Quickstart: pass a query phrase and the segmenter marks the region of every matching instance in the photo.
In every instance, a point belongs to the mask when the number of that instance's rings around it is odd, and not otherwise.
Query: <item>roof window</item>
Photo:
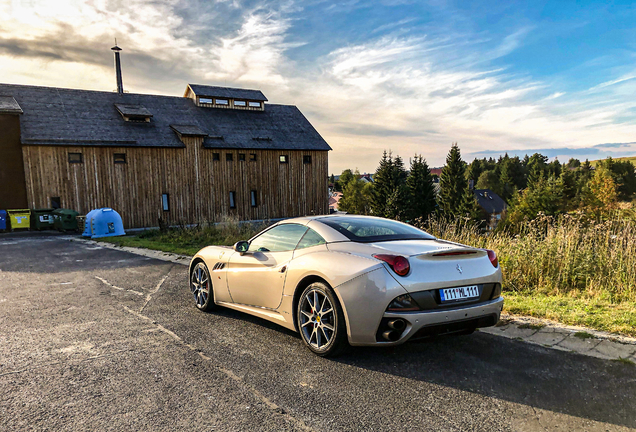
[[[114,104],[119,113],[120,113],[125,121],[132,122],[145,122],[149,123],[153,116],[151,112],[147,109],[141,105],[127,104]]]

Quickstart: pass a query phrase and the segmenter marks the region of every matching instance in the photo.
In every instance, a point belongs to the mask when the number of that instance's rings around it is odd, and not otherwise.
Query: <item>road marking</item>
[[[201,350],[190,344],[186,343],[175,333],[148,317],[123,305],[123,309],[143,320],[148,321],[155,325],[157,330],[166,334],[175,340],[179,344],[187,348],[191,351],[197,354],[203,359],[211,363],[213,367],[224,374],[229,378],[236,382],[243,388],[249,392],[275,413],[283,416],[289,421],[295,424],[297,429],[310,432],[315,430],[307,425],[300,419],[296,418],[251,386],[242,378],[230,370],[223,367],[218,364],[210,357],[201,352]]]
[[[105,284],[106,285],[114,289],[121,291],[129,292],[135,294],[139,296],[145,295],[141,292],[135,290],[125,289],[111,284],[107,281],[101,277],[95,276],[95,278],[99,280]]]
[[[152,299],[152,296],[158,292],[162,285],[168,277],[174,266],[175,265],[172,265],[164,277],[159,281],[154,290],[153,290],[146,295],[146,300],[144,304],[140,309],[139,312],[141,313]]]

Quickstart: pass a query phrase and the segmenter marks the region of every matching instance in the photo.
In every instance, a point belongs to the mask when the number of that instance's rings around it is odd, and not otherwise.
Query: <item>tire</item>
[[[304,343],[314,354],[323,357],[333,357],[344,353],[349,346],[347,340],[346,325],[342,309],[335,294],[331,288],[322,282],[316,282],[309,285],[302,293],[299,299],[296,313],[297,327]],[[318,302],[318,307],[313,306]]]
[[[203,311],[208,312],[215,308],[214,299],[213,286],[209,270],[203,261],[199,261],[194,265],[190,274],[190,279],[189,283],[197,308]]]

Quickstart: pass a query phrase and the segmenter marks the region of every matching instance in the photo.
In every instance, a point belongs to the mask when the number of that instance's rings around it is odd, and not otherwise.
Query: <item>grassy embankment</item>
[[[138,234],[119,237],[102,238],[98,240],[122,246],[139,247],[192,256],[202,248],[211,245],[232,245],[240,240],[247,240],[270,224],[263,224],[239,223],[234,220],[229,220],[216,225],[199,226],[188,228],[178,228],[163,230],[158,229],[143,231]]]
[[[565,216],[559,219],[543,218],[525,224],[518,235],[499,233],[486,236],[477,230],[437,221],[427,224],[427,230],[438,237],[474,246],[492,249],[497,252],[504,276],[505,311],[509,313],[550,319],[567,324],[582,325],[596,329],[636,336],[636,223],[619,217],[600,223],[590,223],[581,218]],[[193,228],[145,231],[136,236],[116,237],[103,240],[120,245],[142,247],[176,253],[191,255],[206,245],[230,245],[239,240],[248,239],[265,225],[240,224],[231,221],[215,226]]]
[[[636,223],[622,217],[616,217],[601,223],[591,223],[585,219],[565,215],[558,219],[546,217],[523,224],[520,234],[496,233],[485,237],[475,229],[459,228],[451,224],[433,221],[427,228],[432,234],[452,241],[495,250],[498,255],[504,278],[505,311],[509,313],[550,319],[572,325],[582,325],[596,329],[636,336]]]

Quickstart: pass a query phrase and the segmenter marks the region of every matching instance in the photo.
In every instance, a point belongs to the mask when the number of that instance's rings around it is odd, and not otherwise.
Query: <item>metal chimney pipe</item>
[[[123,87],[121,67],[120,56],[119,51],[123,50],[116,45],[110,49],[114,51],[117,86],[117,91],[119,95],[124,93]]]

